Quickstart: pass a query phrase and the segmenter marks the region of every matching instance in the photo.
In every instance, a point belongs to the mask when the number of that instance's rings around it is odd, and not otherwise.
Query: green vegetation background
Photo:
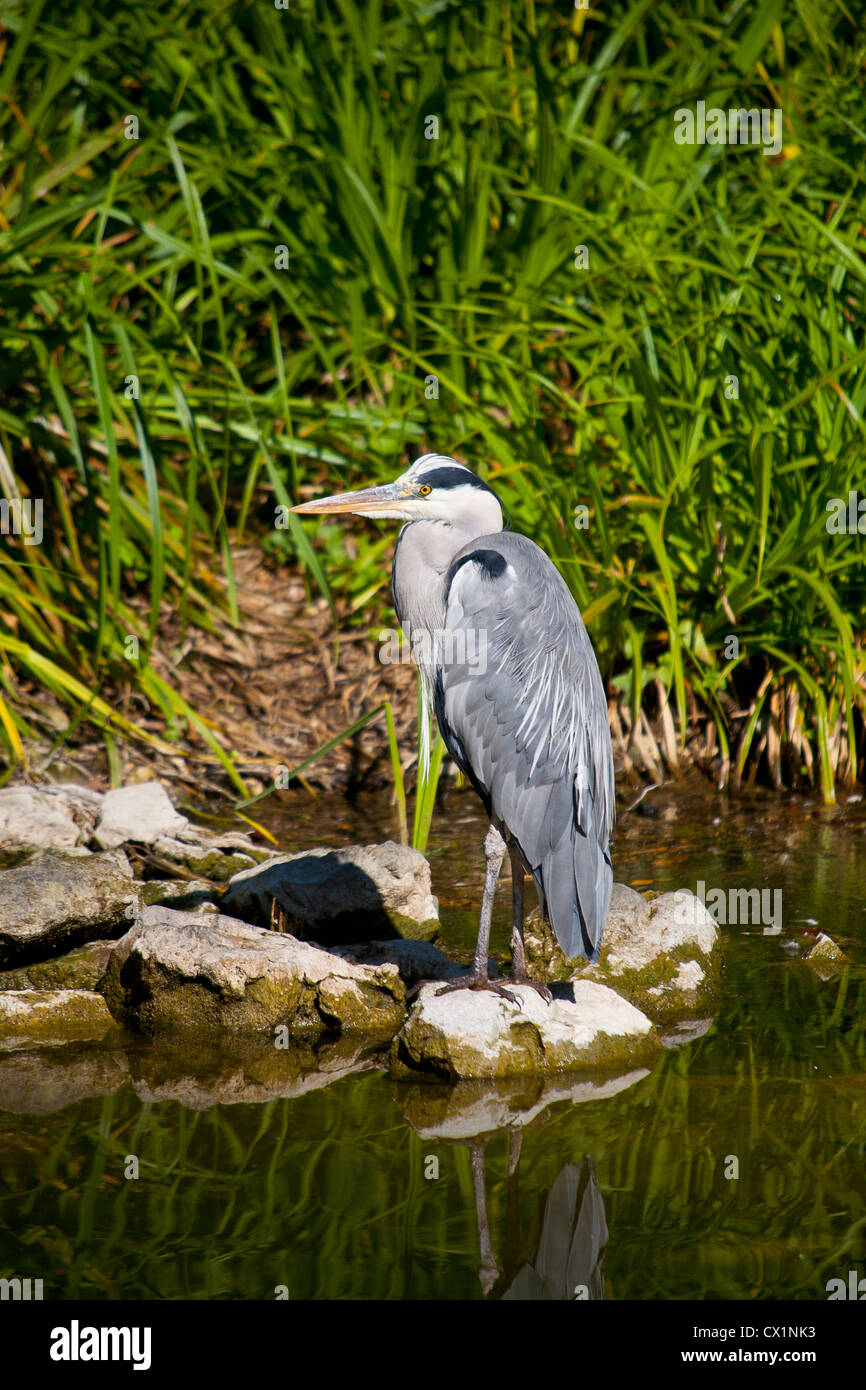
[[[141,736],[112,706],[111,691],[131,677],[172,738],[192,726],[231,767],[207,721],[147,660],[166,603],[191,624],[211,625],[217,603],[236,613],[230,545],[255,535],[307,568],[311,587],[350,598],[367,621],[387,604],[390,528],[355,533],[351,551],[337,527],[274,529],[275,509],[314,485],[332,490],[392,476],[426,448],[458,455],[493,480],[516,522],[554,556],[584,611],[603,669],[632,717],[660,681],[681,726],[703,710],[735,772],[763,748],[776,780],[813,776],[828,797],[863,764],[863,536],[827,532],[828,500],[866,494],[864,298],[864,39],[857,16],[840,0],[603,4],[586,13],[569,4],[311,0],[116,5],[0,0],[0,497],[44,500],[42,545],[0,538],[0,745],[11,776],[38,730],[18,690],[33,681],[69,706],[71,738],[83,719],[104,728],[106,739]],[[706,105],[783,109],[783,151],[674,143],[675,111]],[[137,663],[124,656],[130,633],[141,639]]]

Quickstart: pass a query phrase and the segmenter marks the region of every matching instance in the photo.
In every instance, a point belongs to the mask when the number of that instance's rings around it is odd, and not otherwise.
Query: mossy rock
[[[723,963],[722,940],[716,924],[702,903],[690,892],[667,893],[648,899],[625,885],[615,883],[598,963],[591,965],[582,958],[568,959],[560,949],[548,923],[542,920],[537,908],[528,918],[525,935],[529,972],[534,978],[548,982],[570,980],[591,980],[609,986],[660,1025],[686,1018],[697,1018],[712,1013],[718,1001]]]
[[[70,1042],[101,1041],[114,1027],[114,1021],[101,995],[87,990],[24,990],[0,992],[0,1049],[40,1045],[58,1045]]]
[[[424,985],[404,1027],[392,1044],[390,1056],[391,1073],[397,1078],[466,1079],[547,1076],[570,1072],[613,1074],[652,1066],[663,1051],[651,1021],[609,988],[587,981],[571,985],[572,997],[545,1001],[529,986],[508,984],[517,1004],[488,991],[460,990],[439,996],[436,983]]]
[[[112,940],[101,940],[90,943],[59,957],[0,973],[0,990],[95,990],[105,971],[108,961],[116,943]]]

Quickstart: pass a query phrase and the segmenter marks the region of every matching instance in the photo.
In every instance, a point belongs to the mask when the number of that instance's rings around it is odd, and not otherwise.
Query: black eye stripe
[[[463,486],[470,486],[489,492],[493,490],[472,472],[455,467],[442,466],[437,468],[426,470],[421,476],[419,483],[423,486],[439,489],[448,489]]]

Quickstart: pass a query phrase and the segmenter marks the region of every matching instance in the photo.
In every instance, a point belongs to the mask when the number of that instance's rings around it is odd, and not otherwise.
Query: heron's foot
[[[552,1002],[553,997],[551,992],[547,985],[541,982],[530,979],[525,972],[514,971],[507,979],[508,984],[527,986],[536,991],[548,1004]]]
[[[418,994],[424,985],[431,982],[426,978],[420,978],[410,987],[406,991],[406,998],[407,1002],[413,1000]]]
[[[465,976],[458,977],[436,991],[436,997],[461,989],[469,989],[490,991],[504,998],[510,1002],[520,1007],[520,1000],[514,995],[500,985],[490,980],[488,976],[473,973]]]

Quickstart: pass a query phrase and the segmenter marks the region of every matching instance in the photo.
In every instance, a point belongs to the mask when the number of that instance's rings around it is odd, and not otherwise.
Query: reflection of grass
[[[826,795],[856,767],[863,693],[860,537],[826,534],[826,499],[865,491],[866,351],[857,337],[866,275],[860,249],[862,60],[845,9],[743,8],[708,26],[699,7],[581,10],[488,3],[449,10],[397,0],[378,6],[293,4],[290,19],[270,6],[227,5],[217,26],[208,5],[126,7],[10,2],[0,124],[3,145],[0,493],[45,501],[45,540],[32,548],[6,536],[0,579],[0,747],[20,764],[27,736],[44,726],[44,698],[26,703],[18,674],[103,731],[112,759],[117,737],[159,737],[103,696],[131,681],[169,739],[191,727],[241,790],[229,753],[209,722],[215,713],[185,704],[171,659],[154,648],[162,606],[178,607],[183,624],[211,625],[217,566],[227,575],[229,611],[237,613],[230,544],[312,484],[382,478],[431,444],[490,468],[509,508],[556,559],[584,609],[604,667],[635,716],[646,693],[668,696],[682,720],[695,694],[736,774],[760,752],[774,777],[813,776]],[[673,111],[702,97],[709,104],[784,107],[784,151],[773,160],[754,150],[674,144]],[[296,516],[271,542],[360,606],[383,594],[387,536],[361,534],[354,558],[326,526],[327,566]],[[574,245],[589,246],[589,268],[574,269]],[[428,115],[439,114],[440,139],[423,138]],[[589,528],[572,524],[577,504],[589,507]],[[125,660],[124,641],[138,636],[138,660]],[[288,248],[289,270],[275,268],[275,247]],[[739,377],[739,399],[725,398],[728,376]],[[428,376],[438,378],[439,398],[424,398]],[[138,117],[138,139],[127,139],[123,122]],[[727,635],[739,637],[739,657],[725,653]]]
[[[174,1101],[142,1104],[129,1087],[48,1118],[4,1116],[0,1125],[0,1274],[24,1268],[46,1279],[46,1296],[270,1299],[277,1284],[287,1284],[294,1298],[477,1298],[477,1237],[468,1150],[418,1136],[404,1122],[386,1077],[365,1072],[295,1099],[190,1111]],[[668,1055],[649,1077],[613,1098],[573,1107],[561,1103],[523,1135],[519,1205],[521,1249],[532,1251],[543,1201],[563,1164],[594,1156],[611,1236],[603,1270],[616,1297],[822,1297],[826,1279],[863,1264],[866,1132],[862,1079],[866,1069],[866,981],[853,975],[825,986],[798,966],[785,966],[781,990],[777,971],[745,971],[734,949],[726,1004],[711,1034],[684,1051]],[[495,1249],[501,1247],[506,1224],[508,1143],[504,1136],[486,1144],[488,1206]],[[138,1153],[142,1175],[136,1183],[123,1180],[124,1159]],[[441,1162],[438,1182],[423,1179],[424,1158],[434,1152]],[[724,1180],[724,1159],[730,1153],[740,1158],[739,1180]]]

